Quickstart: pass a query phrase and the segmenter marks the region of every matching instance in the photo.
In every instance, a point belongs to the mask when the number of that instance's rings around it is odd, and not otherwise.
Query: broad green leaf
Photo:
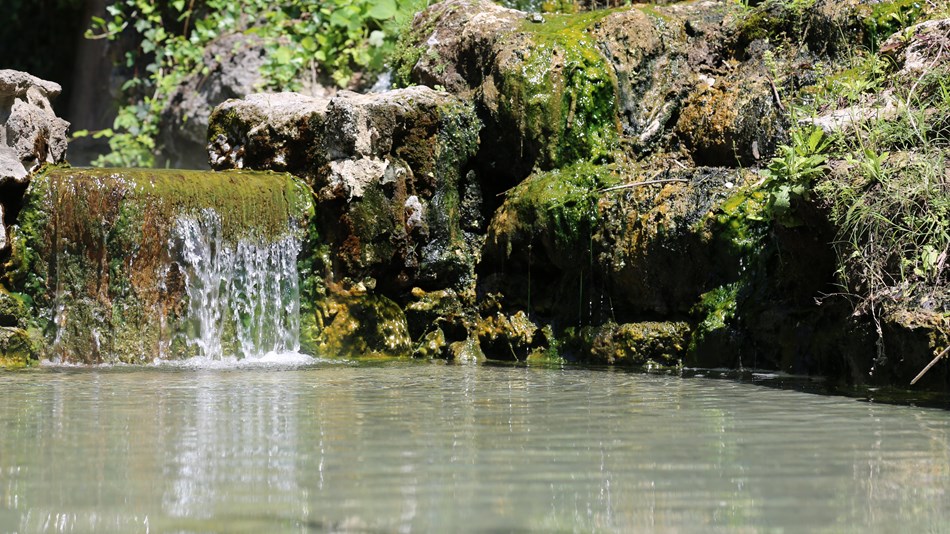
[[[387,20],[394,17],[397,14],[398,10],[395,0],[376,0],[368,12],[369,17],[379,20]]]

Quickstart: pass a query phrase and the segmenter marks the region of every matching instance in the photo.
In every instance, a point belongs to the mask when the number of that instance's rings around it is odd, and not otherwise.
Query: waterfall
[[[182,332],[190,353],[208,359],[235,357],[239,359],[260,358],[268,354],[298,352],[300,323],[297,259],[301,241],[291,232],[279,239],[268,241],[251,233],[238,239],[226,240],[220,216],[213,209],[203,209],[196,214],[180,216],[176,221],[171,244],[184,275],[187,304]]]

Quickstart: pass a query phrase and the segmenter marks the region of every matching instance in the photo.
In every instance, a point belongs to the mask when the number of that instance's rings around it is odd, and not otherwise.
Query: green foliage
[[[922,13],[922,2],[918,0],[897,0],[895,1],[886,1],[873,3],[870,15],[864,19],[864,23],[867,34],[867,45],[873,50],[877,50],[879,43],[894,33],[910,26],[915,23]]]
[[[120,109],[113,128],[95,132],[77,132],[78,137],[89,135],[108,138],[112,152],[98,159],[96,165],[133,166],[153,166],[159,118],[173,92],[189,76],[209,73],[204,60],[206,47],[225,33],[238,32],[259,37],[267,49],[267,61],[262,70],[264,90],[298,90],[304,77],[317,81],[330,80],[341,88],[359,85],[361,74],[381,71],[393,49],[401,28],[407,24],[415,11],[427,6],[426,0],[224,0],[116,0],[107,8],[109,18],[94,18],[86,37],[116,39],[132,38],[138,45],[125,55],[125,67],[136,74],[122,87],[128,100]]]
[[[805,120],[792,132],[790,144],[780,147],[776,157],[768,164],[766,186],[772,198],[771,211],[776,221],[789,227],[800,223],[794,209],[800,200],[816,202],[827,210],[838,233],[834,246],[837,254],[839,279],[846,293],[854,297],[857,312],[878,315],[882,310],[920,306],[932,309],[950,309],[947,263],[950,246],[950,165],[946,165],[950,146],[950,69],[936,62],[921,74],[909,75],[871,50],[856,50],[815,88],[805,93],[794,113],[798,117],[832,117],[836,134],[828,136]],[[866,23],[875,51],[878,41],[905,28],[920,16],[920,6],[914,2],[878,2]]]
[[[820,128],[815,127],[809,130],[803,129],[793,129],[791,133],[791,144],[778,146],[778,154],[770,163],[765,174],[770,180],[770,208],[777,220],[787,226],[794,226],[798,224],[793,214],[792,205],[793,199],[807,196],[813,182],[827,171],[827,151],[831,145],[831,141]]]

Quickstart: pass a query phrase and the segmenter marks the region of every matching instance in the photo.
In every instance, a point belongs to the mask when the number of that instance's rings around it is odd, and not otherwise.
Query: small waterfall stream
[[[299,310],[300,297],[297,264],[300,242],[292,233],[271,243],[266,243],[250,234],[234,242],[225,240],[221,219],[214,210],[206,209],[194,215],[181,216],[177,219],[170,245],[179,255],[179,261],[184,274],[187,305],[182,333],[189,348],[198,357],[214,359],[231,356],[241,359],[260,358],[269,354],[295,352],[299,350],[300,315]]]

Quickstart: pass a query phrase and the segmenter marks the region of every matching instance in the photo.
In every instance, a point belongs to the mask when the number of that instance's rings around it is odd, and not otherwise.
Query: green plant
[[[778,221],[789,226],[798,225],[792,214],[792,198],[807,196],[815,179],[824,174],[827,168],[827,151],[832,143],[831,138],[825,135],[821,128],[814,127],[810,129],[792,129],[790,144],[778,146],[778,154],[769,164],[765,172],[771,197],[769,204],[771,211]]]
[[[284,90],[300,89],[300,79],[328,80],[340,87],[352,87],[362,83],[361,74],[381,71],[392,51],[401,27],[408,23],[412,14],[427,5],[427,0],[216,0],[115,0],[107,9],[109,18],[93,18],[93,26],[87,33],[87,38],[132,39],[137,45],[126,53],[124,67],[133,74],[123,88],[126,101],[119,111],[112,128],[96,132],[77,132],[76,137],[88,135],[108,138],[111,152],[96,160],[97,165],[128,166],[153,166],[159,118],[175,89],[190,75],[207,75],[208,68],[203,59],[208,45],[226,33],[237,32],[257,36],[266,46],[268,61],[262,69],[263,89]]]

